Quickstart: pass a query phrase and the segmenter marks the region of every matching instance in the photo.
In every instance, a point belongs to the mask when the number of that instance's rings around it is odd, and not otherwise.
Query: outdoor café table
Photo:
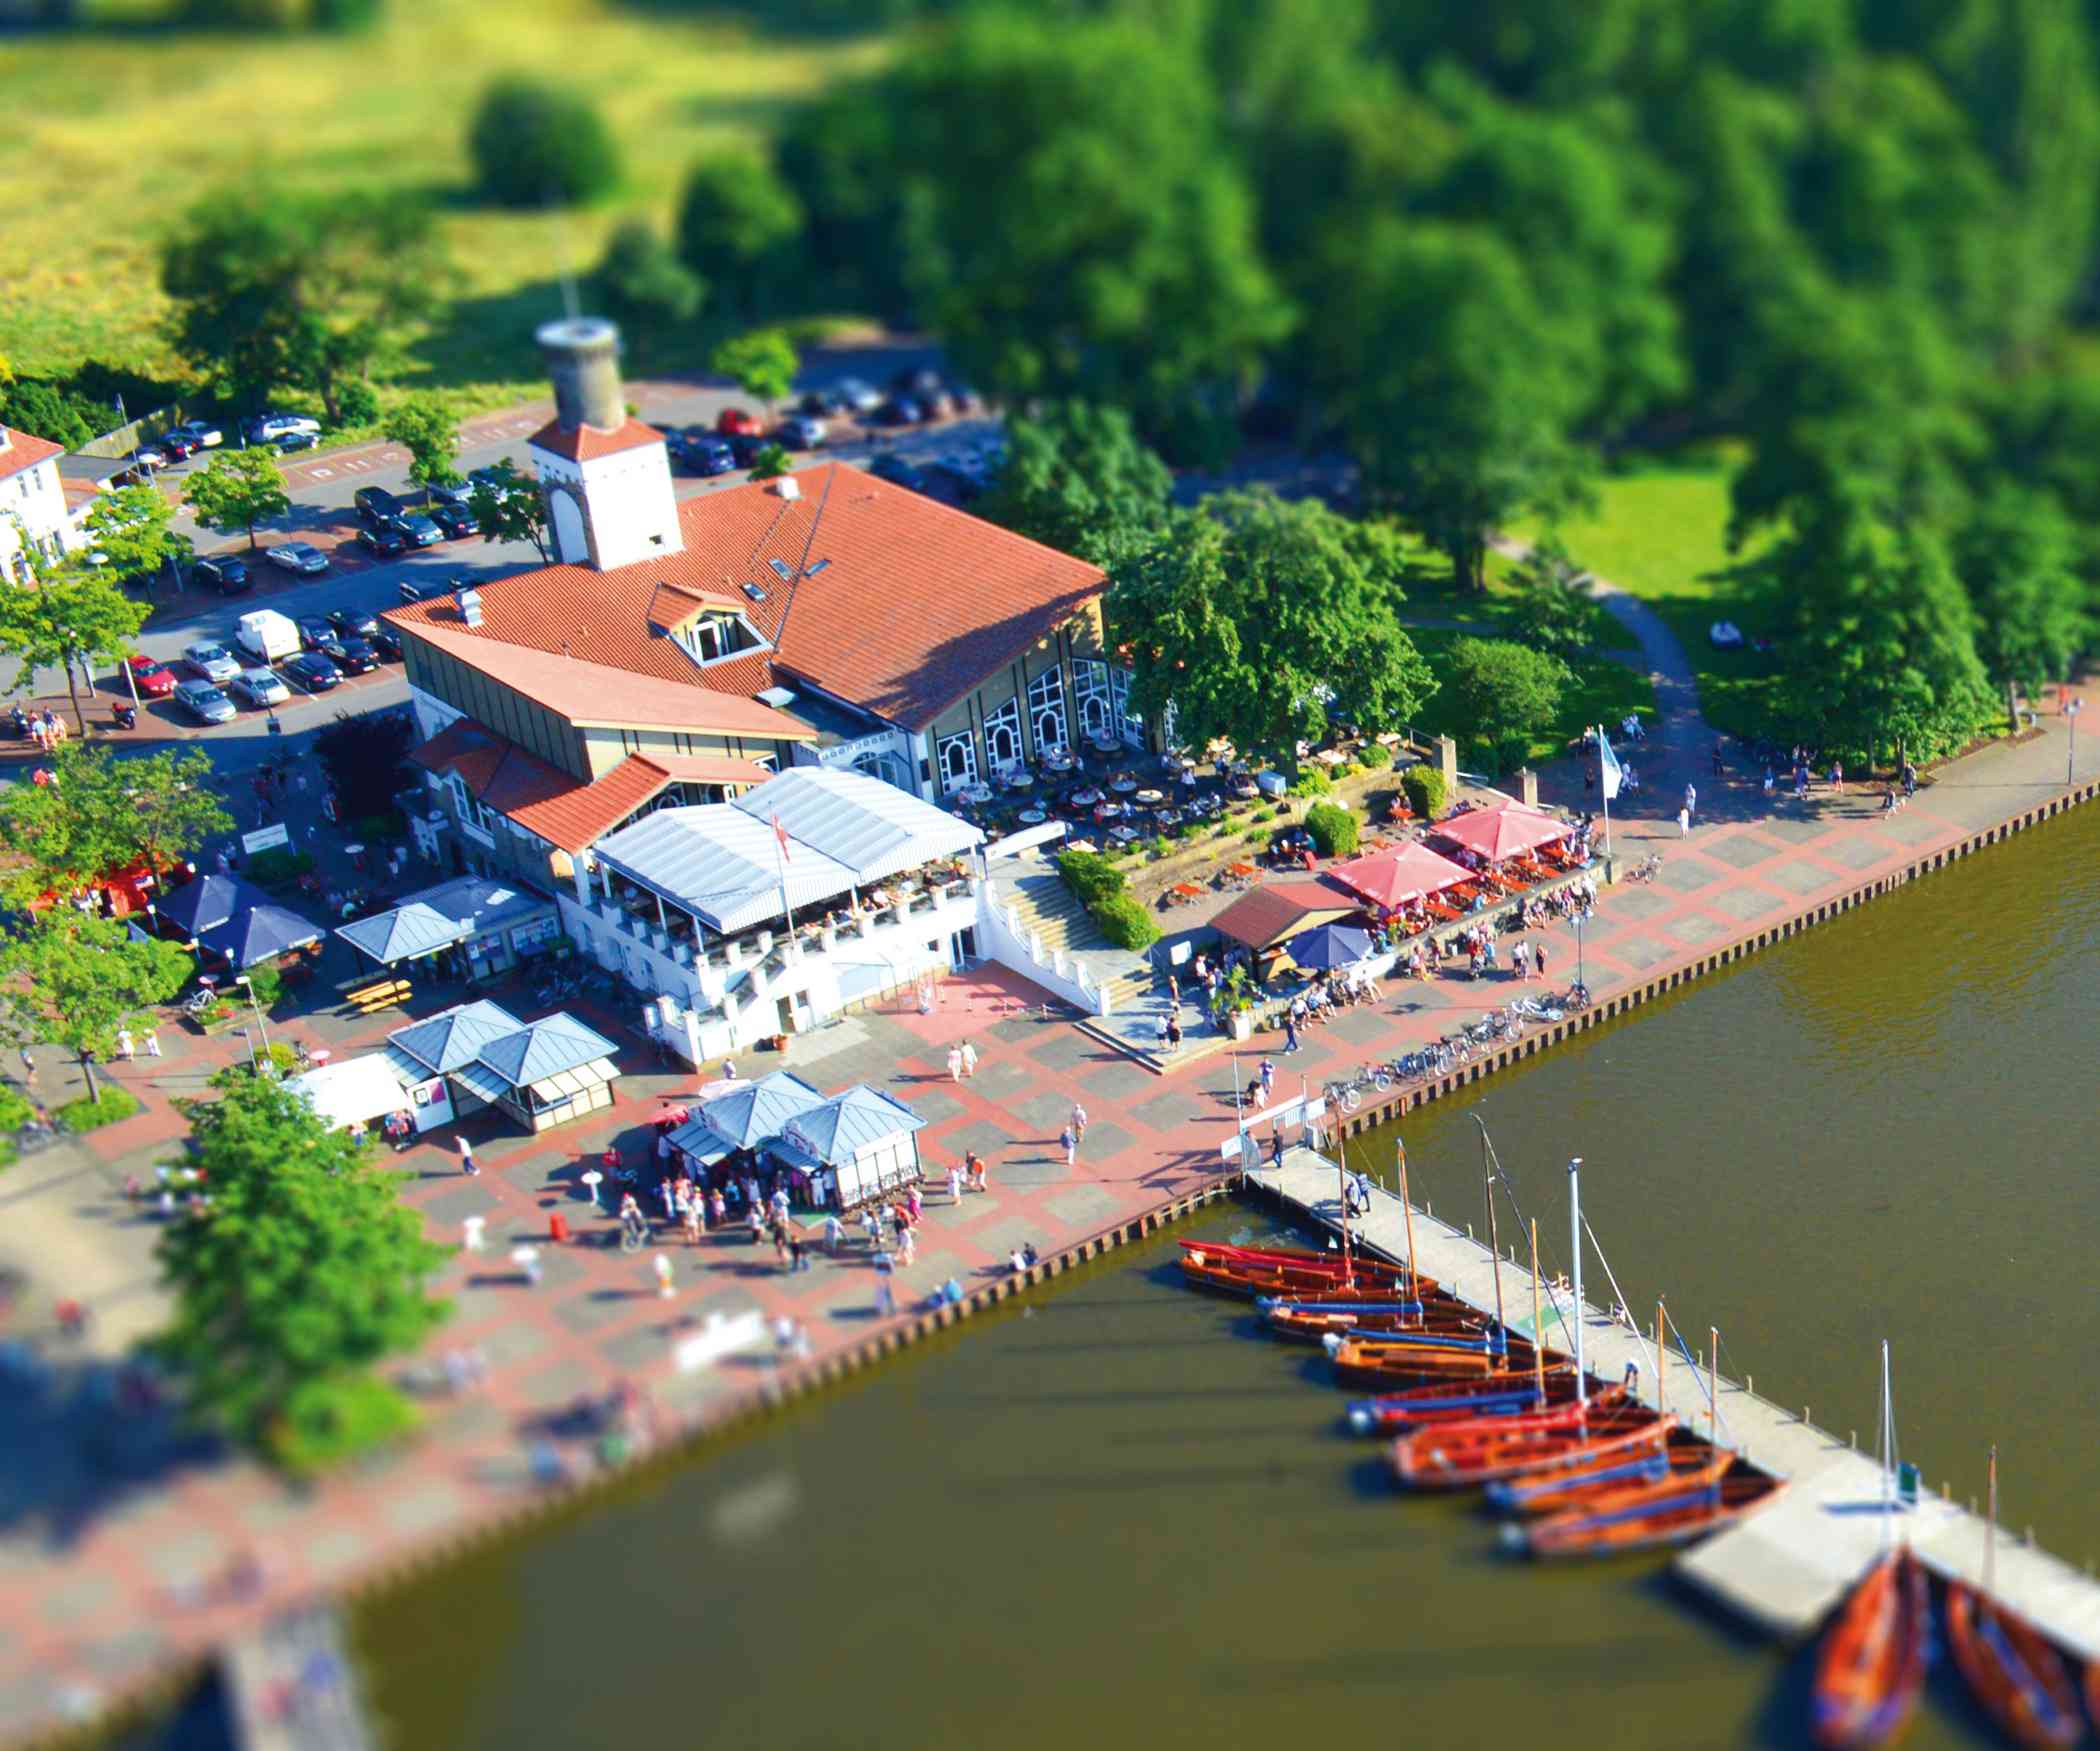
[[[1124,806],[1113,802],[1103,802],[1094,809],[1094,817],[1097,823],[1104,823],[1117,820],[1126,813]]]
[[[1135,841],[1139,836],[1135,830],[1127,826],[1119,825],[1110,830],[1109,836],[1112,841],[1122,845]]]
[[[1041,763],[1046,770],[1058,773],[1070,772],[1075,767],[1075,760],[1069,753],[1058,751],[1044,754]]]
[[[1082,838],[1068,841],[1066,847],[1069,851],[1091,854],[1098,853],[1098,846],[1094,841]]]
[[[1006,784],[1015,789],[1032,789],[1036,781],[1033,774],[1024,770],[1016,770],[1006,775]]]
[[[1127,795],[1137,790],[1138,786],[1134,777],[1127,773],[1119,773],[1110,780],[1109,789],[1119,795]]]
[[[1227,874],[1238,877],[1252,877],[1258,873],[1255,865],[1242,861],[1233,863],[1227,866]]]
[[[1164,801],[1163,793],[1155,789],[1142,789],[1137,791],[1135,799],[1139,804],[1147,806],[1157,806]]]
[[[1020,811],[1017,818],[1022,825],[1029,826],[1044,824],[1048,817],[1044,810],[1031,807]]]
[[[1167,808],[1159,811],[1157,819],[1161,827],[1173,827],[1182,824],[1186,812],[1177,808]]]
[[[1076,806],[1091,807],[1103,802],[1103,793],[1096,788],[1088,787],[1075,793],[1071,800]]]

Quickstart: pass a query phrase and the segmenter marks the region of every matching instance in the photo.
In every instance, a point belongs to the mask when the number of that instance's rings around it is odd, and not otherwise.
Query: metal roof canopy
[[[852,1161],[860,1151],[898,1135],[915,1132],[927,1122],[890,1094],[859,1083],[831,1099],[790,1119],[782,1132],[784,1141],[834,1168]]]
[[[479,931],[500,928],[536,910],[553,908],[553,900],[524,884],[467,875],[409,896],[394,908],[337,928],[336,933],[382,966],[417,958],[454,944]]]
[[[531,1087],[593,1062],[612,1059],[618,1047],[566,1012],[558,1012],[480,1046],[475,1060],[516,1087]]]
[[[525,1024],[492,1001],[480,1000],[448,1010],[390,1033],[390,1043],[426,1069],[425,1074],[447,1074],[476,1059],[485,1045],[523,1030]]]
[[[685,1129],[700,1124],[735,1148],[751,1148],[777,1135],[794,1116],[823,1104],[825,1097],[818,1090],[789,1071],[781,1070],[707,1100]]]
[[[783,877],[790,906],[820,904],[919,864],[981,844],[982,831],[877,778],[826,769],[795,768],[727,803],[660,810],[600,842],[595,851],[609,868],[675,900],[718,932],[732,933],[780,915]],[[784,854],[771,825],[776,816],[789,841]]]

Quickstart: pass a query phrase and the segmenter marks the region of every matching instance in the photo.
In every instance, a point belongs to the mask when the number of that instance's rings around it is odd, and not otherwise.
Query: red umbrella
[[[1499,862],[1565,837],[1570,829],[1556,817],[1512,800],[1456,816],[1438,825],[1436,835],[1474,852],[1489,862]]]
[[[1332,865],[1327,873],[1379,907],[1392,911],[1425,895],[1436,893],[1470,879],[1470,871],[1419,844],[1412,843]]]

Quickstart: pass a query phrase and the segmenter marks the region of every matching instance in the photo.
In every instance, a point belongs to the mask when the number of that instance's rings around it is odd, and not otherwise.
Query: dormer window
[[[707,664],[763,646],[763,642],[740,616],[729,614],[706,614],[694,618],[672,632],[672,636],[682,649],[698,663]]]

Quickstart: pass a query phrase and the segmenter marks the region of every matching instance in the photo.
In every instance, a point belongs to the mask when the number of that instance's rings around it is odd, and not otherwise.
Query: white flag
[[[1602,778],[1602,787],[1605,800],[1615,800],[1619,795],[1622,779],[1622,768],[1600,726],[1598,733],[1600,766]]]

